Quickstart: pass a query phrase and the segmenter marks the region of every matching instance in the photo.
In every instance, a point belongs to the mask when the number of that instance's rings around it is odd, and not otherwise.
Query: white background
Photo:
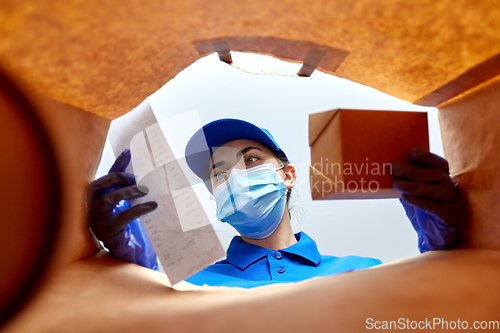
[[[246,120],[269,130],[298,170],[298,183],[292,194],[291,204],[292,224],[295,231],[304,231],[315,240],[321,253],[335,256],[354,255],[374,257],[386,262],[418,254],[416,235],[398,199],[312,201],[309,190],[308,169],[310,162],[310,150],[308,146],[308,113],[341,108],[392,110],[428,111],[431,151],[443,156],[436,109],[420,107],[350,81],[316,71],[308,78],[277,75],[258,75],[245,72],[220,61],[215,53],[199,60],[184,70],[148,99],[159,121],[194,110],[198,111],[199,119],[193,118],[191,126],[177,127],[184,135],[175,135],[176,149],[182,150],[192,133],[201,125],[220,118],[237,118]],[[268,56],[232,52],[233,63],[252,70],[270,70],[281,73],[296,74],[302,64],[287,63]],[[225,248],[236,233],[229,225],[219,222],[214,225]],[[107,142],[96,178],[105,174],[115,159]]]

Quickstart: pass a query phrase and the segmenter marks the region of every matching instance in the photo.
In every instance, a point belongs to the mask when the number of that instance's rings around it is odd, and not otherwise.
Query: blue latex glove
[[[407,215],[418,235],[418,246],[421,253],[428,251],[448,249],[458,245],[461,241],[462,233],[468,222],[468,212],[459,185],[450,178],[448,162],[444,159],[423,149],[413,148],[409,158],[412,165],[402,165],[398,163],[393,163],[394,189],[402,193],[401,203],[402,203]]]
[[[123,172],[130,162],[131,156],[129,149],[119,155],[108,174],[90,183],[87,190],[87,202],[89,226],[97,237],[110,251],[113,255],[119,259],[135,263],[148,268],[158,270],[158,264],[156,255],[138,217],[154,210],[158,205],[154,202],[147,202],[131,207],[128,200],[146,195],[148,190],[144,188],[137,189],[134,175]]]

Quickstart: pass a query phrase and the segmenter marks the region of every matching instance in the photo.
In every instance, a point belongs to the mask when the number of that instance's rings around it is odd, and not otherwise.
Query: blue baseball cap
[[[268,130],[257,126],[244,120],[228,118],[223,118],[211,122],[205,125],[193,135],[187,144],[185,151],[185,155],[186,161],[190,169],[200,178],[204,181],[207,187],[211,192],[211,186],[208,172],[208,163],[213,152],[222,145],[227,142],[239,139],[250,139],[267,145],[270,149],[282,154],[286,157],[286,155]]]

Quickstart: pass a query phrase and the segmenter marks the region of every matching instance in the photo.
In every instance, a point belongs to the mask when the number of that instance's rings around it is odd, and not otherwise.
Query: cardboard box
[[[409,163],[408,158],[411,148],[418,147],[429,150],[427,113],[417,112],[359,110],[340,109],[329,111],[309,114],[309,144],[311,148],[311,160],[310,173],[311,191],[313,200],[386,198],[397,198],[401,195],[392,188],[392,169],[391,162]]]

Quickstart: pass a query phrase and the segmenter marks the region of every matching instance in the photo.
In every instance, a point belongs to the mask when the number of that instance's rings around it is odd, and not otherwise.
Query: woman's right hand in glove
[[[142,203],[122,211],[115,208],[120,201],[125,200],[129,200],[147,195],[147,188],[137,188],[134,175],[124,172],[131,159],[131,155],[129,150],[124,150],[118,157],[110,170],[108,174],[90,183],[87,190],[87,198],[88,224],[98,239],[104,242],[112,238],[122,232],[131,221],[156,209],[157,203],[153,201]]]

